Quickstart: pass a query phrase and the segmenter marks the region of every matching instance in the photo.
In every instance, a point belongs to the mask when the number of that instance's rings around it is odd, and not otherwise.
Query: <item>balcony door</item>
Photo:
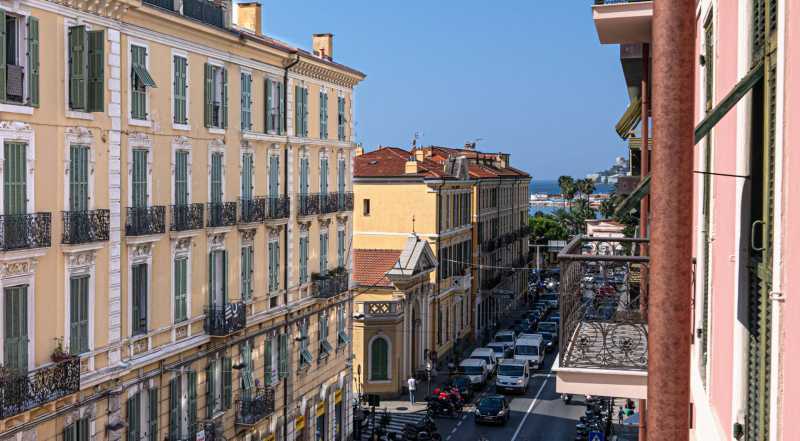
[[[25,247],[27,232],[25,216],[27,212],[26,163],[26,144],[15,142],[6,142],[4,146],[4,165],[3,190],[5,223],[4,228],[4,237],[5,249],[13,249]]]
[[[209,304],[211,307],[222,308],[227,302],[227,289],[226,285],[227,265],[227,256],[223,249],[218,251],[212,251],[209,255]]]
[[[4,357],[3,364],[6,368],[19,370],[21,372],[26,372],[28,368],[28,350],[27,295],[28,285],[10,287],[3,289],[4,305]]]

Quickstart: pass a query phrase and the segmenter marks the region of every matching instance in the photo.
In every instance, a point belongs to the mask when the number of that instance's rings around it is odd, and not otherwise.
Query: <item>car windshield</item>
[[[499,354],[503,354],[504,352],[504,347],[502,346],[491,346],[491,350],[492,349],[494,353]]]
[[[489,355],[485,355],[477,356],[479,355],[475,355],[470,358],[473,358],[480,359],[486,361],[488,365],[489,364],[491,363],[491,358]]]
[[[471,365],[467,366],[463,366],[461,367],[464,373],[471,375],[481,375],[483,372],[483,368],[480,366],[474,366]]]
[[[495,341],[504,343],[507,342],[513,342],[513,338],[514,339],[512,334],[503,334],[495,336]]]
[[[524,375],[524,370],[523,366],[517,365],[500,365],[498,375],[516,377],[520,377]]]
[[[528,345],[522,345],[524,346],[517,345],[516,348],[516,354],[519,355],[532,355],[534,356],[538,355],[538,346]]]
[[[502,407],[502,399],[495,397],[488,397],[480,400],[478,405],[479,409],[483,410],[492,411],[499,411]]]
[[[456,378],[453,382],[453,385],[457,387],[462,388],[469,386],[469,379],[464,377],[458,377],[460,378]]]
[[[551,332],[555,332],[556,330],[556,324],[554,323],[547,322],[543,322],[538,325],[538,329],[545,331]]]

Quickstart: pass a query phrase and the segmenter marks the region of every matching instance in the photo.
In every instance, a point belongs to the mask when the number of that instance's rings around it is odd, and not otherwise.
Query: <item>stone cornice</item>
[[[343,87],[352,88],[363,78],[355,74],[343,71],[339,71],[332,67],[312,62],[301,58],[299,62],[290,69],[292,73],[314,79],[335,84]]]

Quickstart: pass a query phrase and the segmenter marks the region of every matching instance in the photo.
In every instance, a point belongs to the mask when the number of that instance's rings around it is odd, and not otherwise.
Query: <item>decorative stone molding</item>
[[[145,133],[139,132],[134,132],[128,135],[128,140],[129,146],[134,147],[140,147],[138,148],[145,147],[150,148],[152,145],[152,138]]]
[[[278,240],[283,229],[283,226],[279,225],[267,225],[268,236],[270,241]]]
[[[208,244],[209,252],[219,250],[225,250],[225,233],[217,233],[209,235],[208,240]]]
[[[310,221],[305,221],[307,222],[298,222],[299,230],[300,237],[307,237],[309,232],[311,223]]]
[[[251,228],[253,229],[247,229],[241,230],[241,240],[243,245],[252,245],[257,231],[255,228]]]
[[[333,70],[322,64],[318,64],[308,60],[302,60],[291,69],[292,73],[308,77],[317,80],[334,84],[348,88],[352,88],[361,80],[356,74],[343,72]]]
[[[177,136],[173,138],[172,144],[174,148],[181,149],[191,150],[192,147],[191,138],[181,135],[182,136]]]
[[[174,241],[174,254],[178,255],[181,254],[188,254],[191,252],[192,242],[192,237],[184,237],[186,238],[181,238]]]
[[[131,246],[129,246],[129,259],[132,264],[141,263],[148,261],[152,258],[152,243],[144,243]]]
[[[24,276],[31,277],[34,275],[37,265],[37,260],[33,257],[28,259],[24,259],[4,262],[0,263],[0,278],[8,278]]]
[[[93,251],[89,251],[77,253],[67,254],[67,268],[74,273],[75,270],[79,270],[89,268],[95,264],[95,252]]]

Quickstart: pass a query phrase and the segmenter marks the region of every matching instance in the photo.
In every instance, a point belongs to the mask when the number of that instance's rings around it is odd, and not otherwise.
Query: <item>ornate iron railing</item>
[[[324,193],[319,195],[320,199],[320,212],[323,214],[334,213],[338,211],[338,193]]]
[[[165,206],[152,206],[148,207],[128,207],[126,219],[126,236],[138,236],[156,234],[161,234],[165,232]]]
[[[223,28],[224,26],[224,12],[222,6],[210,1],[204,0],[183,0],[183,15],[200,21],[204,23]]]
[[[79,211],[62,211],[63,223],[62,244],[79,244],[109,240],[109,233],[110,211],[107,209],[97,209],[99,210]]]
[[[285,196],[280,196],[276,197],[270,197],[266,199],[266,219],[268,220],[285,219],[289,217],[290,211],[290,199]]]
[[[184,231],[202,229],[204,220],[204,204],[200,203],[192,203],[194,204],[180,205],[172,205],[171,210],[171,218],[170,231]]]
[[[210,305],[205,307],[204,311],[205,315],[204,328],[205,332],[209,335],[223,337],[237,332],[245,328],[246,324],[246,310],[244,302],[234,302],[221,305]]]
[[[236,413],[235,424],[241,426],[253,426],[265,418],[274,413],[275,407],[275,395],[273,387],[259,388],[252,391],[248,394],[243,391],[240,392],[240,396],[236,404]]]
[[[338,198],[338,211],[352,211],[354,206],[354,192],[340,192],[336,193]]]
[[[299,194],[298,197],[299,206],[298,207],[298,216],[304,216],[315,215],[320,214],[320,194]]]
[[[243,224],[252,223],[259,223],[265,221],[265,212],[266,206],[264,197],[257,197],[252,199],[240,199],[239,206],[240,211],[239,216],[239,222]]]
[[[361,313],[363,313],[366,318],[394,317],[403,313],[403,303],[395,301],[377,302],[363,302],[361,305]]]
[[[0,419],[7,418],[77,392],[80,390],[80,358],[72,357],[64,361],[29,372],[23,373],[0,367]]]
[[[33,213],[30,214],[0,215],[0,250],[5,251],[24,249],[47,247],[51,245],[51,213]]]
[[[323,275],[315,276],[312,281],[312,296],[319,298],[330,298],[348,290],[349,288],[349,273],[345,270],[339,270]]]
[[[172,11],[174,11],[174,0],[143,0],[143,3],[149,4],[155,6]]]
[[[481,244],[481,251],[484,253],[490,253],[496,250],[499,246],[500,241],[499,238],[497,239],[484,239],[484,240]]]
[[[237,202],[222,202],[220,203],[207,203],[207,213],[206,226],[211,228],[214,227],[223,227],[236,225],[237,221]]]
[[[645,239],[581,237],[572,240],[559,254],[561,276],[559,305],[561,317],[560,327],[559,354],[560,365],[564,367],[633,370],[647,370],[647,337],[648,333],[646,312],[640,302],[641,280],[638,275],[642,267],[648,263],[648,257],[637,255],[639,245],[648,241]]]

